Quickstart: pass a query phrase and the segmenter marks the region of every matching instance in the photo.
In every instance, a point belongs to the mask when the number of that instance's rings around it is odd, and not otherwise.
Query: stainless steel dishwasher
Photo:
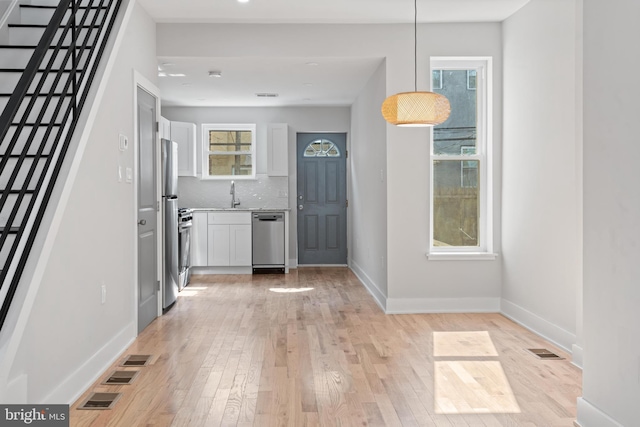
[[[252,255],[253,273],[285,273],[285,225],[283,212],[263,212],[261,213],[253,213],[252,218]]]

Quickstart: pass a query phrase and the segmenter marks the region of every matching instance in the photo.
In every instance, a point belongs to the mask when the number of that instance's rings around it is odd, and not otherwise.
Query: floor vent
[[[131,384],[136,377],[139,373],[139,371],[113,371],[110,375],[102,384],[109,385],[124,385]]]
[[[133,367],[146,366],[148,363],[151,357],[151,355],[129,355],[122,363],[120,366],[128,366]]]
[[[111,409],[115,403],[120,397],[122,393],[107,393],[97,392],[99,393],[94,393],[87,398],[83,403],[79,405],[77,409],[98,410],[107,409]]]
[[[527,350],[536,356],[541,359],[548,360],[562,360],[565,359],[556,354],[546,349],[527,349]]]

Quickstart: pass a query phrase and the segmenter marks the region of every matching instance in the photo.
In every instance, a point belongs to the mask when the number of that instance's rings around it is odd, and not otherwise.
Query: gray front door
[[[138,308],[138,332],[140,332],[157,317],[158,309],[157,246],[157,216],[156,131],[156,98],[139,87],[137,93],[138,151]]]
[[[347,265],[346,166],[346,133],[297,133],[297,196],[298,264],[337,265]]]

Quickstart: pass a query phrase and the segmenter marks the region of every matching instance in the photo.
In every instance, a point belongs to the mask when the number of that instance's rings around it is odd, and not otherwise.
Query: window
[[[490,58],[432,58],[431,69],[441,74],[442,87],[438,89],[433,81],[433,91],[446,96],[451,103],[451,114],[447,121],[433,128],[431,150],[431,195],[430,254],[455,253],[492,253],[491,216],[491,159],[490,104],[491,100],[490,83]]]
[[[467,70],[467,89],[470,90],[475,90],[476,88],[477,70],[473,69],[475,70]]]
[[[442,70],[432,70],[432,88],[433,90],[438,89],[442,89],[443,82],[442,81]]]
[[[303,157],[340,157],[340,152],[338,148],[332,141],[324,139],[318,139],[309,143],[305,149]]]
[[[255,140],[256,128],[255,124],[203,124],[203,160],[202,179],[255,178]]]

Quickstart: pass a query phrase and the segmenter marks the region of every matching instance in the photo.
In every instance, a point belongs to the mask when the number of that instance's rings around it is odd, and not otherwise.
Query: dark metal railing
[[[5,265],[0,264],[0,329],[4,323],[52,194],[81,112],[86,100],[121,4],[121,0],[61,0],[44,32],[0,117],[0,176],[4,185],[0,190],[0,214],[6,220],[0,228],[0,252]],[[41,106],[36,105],[39,99],[43,101]]]

